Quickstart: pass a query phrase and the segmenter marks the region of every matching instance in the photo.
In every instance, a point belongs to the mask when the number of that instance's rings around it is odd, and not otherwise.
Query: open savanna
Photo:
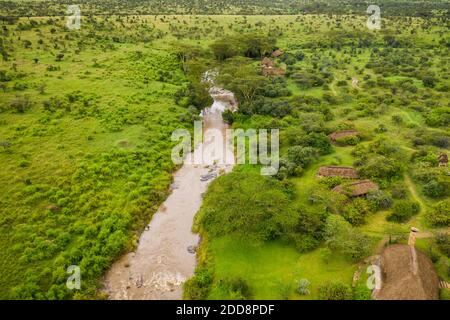
[[[174,129],[192,126],[186,109],[178,107],[174,102],[173,96],[186,82],[177,57],[165,49],[149,43],[130,39],[119,42],[112,41],[110,30],[105,31],[106,39],[95,38],[91,33],[96,27],[87,23],[78,31],[65,29],[64,20],[47,23],[50,18],[38,18],[37,25],[29,26],[29,20],[23,19],[3,30],[2,45],[8,53],[8,58],[0,63],[3,88],[1,93],[0,138],[7,146],[1,148],[0,155],[2,166],[0,173],[1,210],[0,219],[0,298],[66,298],[73,295],[65,286],[66,270],[69,265],[79,265],[83,276],[81,296],[94,296],[103,272],[121,253],[135,245],[140,232],[167,194],[174,166],[171,161],[171,134]],[[125,37],[126,29],[117,36]]]

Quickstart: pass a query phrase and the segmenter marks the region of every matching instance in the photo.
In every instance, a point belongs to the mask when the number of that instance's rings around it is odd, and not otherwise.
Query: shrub
[[[337,186],[341,185],[343,183],[343,179],[340,177],[325,177],[320,179],[319,183],[324,185],[327,186],[328,189],[332,189]]]
[[[431,126],[435,127],[440,126],[448,126],[450,123],[450,108],[448,107],[439,107],[441,108],[436,108],[431,111],[426,117],[426,123]]]
[[[352,260],[358,260],[369,254],[371,247],[371,241],[369,237],[361,233],[355,229],[342,217],[338,215],[331,215],[326,219],[325,234],[326,244],[330,249],[339,251]]]
[[[278,278],[275,282],[276,291],[279,293],[281,299],[284,300],[289,300],[289,299],[291,295],[294,290],[294,287],[291,281],[286,282],[279,279]]]
[[[234,278],[230,279],[219,280],[219,284],[222,290],[226,292],[227,299],[238,300],[248,300],[252,298],[252,293],[250,288],[246,281],[241,278]]]
[[[282,237],[293,243],[296,249],[300,252],[306,252],[311,250],[315,248],[320,244],[319,240],[313,237],[313,236],[309,234],[305,234],[290,232]]]
[[[450,300],[450,289],[441,289],[440,292],[440,300]]]
[[[408,192],[405,186],[400,184],[397,184],[393,186],[391,190],[391,194],[394,199],[406,199]]]
[[[310,294],[309,285],[310,287],[310,282],[306,279],[301,279],[300,281],[299,279],[297,286],[298,284],[297,290],[298,294],[303,295],[308,295]]]
[[[450,200],[448,199],[443,201],[442,201],[434,205],[431,210],[428,211],[426,215],[427,220],[432,226],[439,227],[446,227],[450,225]]]
[[[396,202],[395,202],[393,206],[393,211],[387,218],[387,220],[393,222],[402,223],[407,221],[413,216],[419,213],[420,211],[420,207],[419,203],[407,200],[401,200]]]
[[[364,199],[354,199],[351,204],[347,206],[344,210],[343,214],[344,218],[348,221],[353,225],[360,225],[364,224],[365,220],[365,216],[367,216],[371,211],[371,209],[368,201]]]
[[[198,267],[194,274],[194,276],[183,284],[184,297],[187,299],[196,300],[202,300],[206,299],[209,293],[212,284],[213,278],[212,274],[208,268],[204,267]]]
[[[364,215],[359,212],[354,206],[350,205],[351,206],[347,206],[344,211],[343,216],[348,222],[355,226],[359,226],[364,224],[365,222],[365,220]]]
[[[392,205],[392,200],[387,194],[380,190],[376,191],[371,191],[367,196],[367,200],[369,201],[371,208],[375,211],[381,210],[385,210],[391,207]]]
[[[427,76],[422,79],[422,81],[424,86],[426,87],[433,88],[435,86],[436,82],[436,78],[435,78],[431,76]]]
[[[290,161],[296,165],[305,168],[312,162],[316,155],[316,150],[315,152],[314,148],[308,147],[295,146],[288,149],[288,157],[289,161]]]
[[[30,162],[27,160],[21,160],[19,163],[19,167],[24,168],[28,167],[30,166]]]
[[[222,117],[225,122],[230,125],[233,124],[234,120],[234,116],[232,112],[230,110],[226,110],[222,113]]]
[[[336,143],[341,146],[349,145],[350,146],[355,146],[360,142],[360,138],[357,136],[350,136],[352,137],[348,137],[337,139]]]
[[[397,177],[401,177],[403,170],[402,164],[396,160],[382,156],[371,156],[362,166],[359,170],[360,174],[364,177],[376,179],[392,180]]]
[[[450,237],[448,233],[441,232],[441,233],[436,234],[435,239],[434,239],[436,244],[442,253],[446,255],[448,257],[450,257]]]
[[[330,262],[332,254],[331,250],[328,248],[323,248],[320,250],[320,254],[322,261],[326,264],[328,264]]]
[[[371,300],[372,292],[367,286],[365,283],[358,283],[353,290],[353,300]]]
[[[432,198],[438,198],[442,197],[446,194],[447,190],[446,185],[436,180],[433,180],[424,185],[423,190],[424,194]]]
[[[23,113],[32,105],[28,96],[17,96],[10,102],[10,106],[15,112],[19,113]]]
[[[62,61],[64,57],[64,54],[62,53],[58,53],[55,57],[55,61]]]
[[[319,299],[322,300],[349,300],[352,298],[352,294],[351,290],[349,286],[341,282],[329,282],[325,284],[320,286],[319,285],[318,291]]]

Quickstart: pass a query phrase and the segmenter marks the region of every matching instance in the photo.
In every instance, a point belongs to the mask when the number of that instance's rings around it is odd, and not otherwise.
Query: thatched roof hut
[[[262,70],[262,74],[265,76],[284,76],[286,72],[285,70],[281,68],[271,67],[264,67],[263,65]]]
[[[370,192],[379,190],[379,186],[375,183],[369,180],[361,180],[363,181],[359,181],[349,184],[343,184],[338,186],[333,189],[333,191],[353,197],[357,197],[366,195]]]
[[[323,167],[319,168],[318,177],[339,177],[349,179],[357,179],[359,176],[357,172],[354,168],[350,167],[332,166],[325,166],[327,167]]]
[[[332,141],[335,142],[339,139],[350,137],[358,136],[359,135],[358,131],[354,130],[343,130],[345,131],[341,131],[330,134],[329,136]]]
[[[286,71],[284,69],[275,67],[275,62],[272,60],[266,57],[261,61],[262,73],[265,76],[281,76],[285,75]]]
[[[438,156],[439,166],[447,167],[445,166],[447,166],[449,161],[448,159],[448,155],[445,153],[443,153]]]
[[[439,299],[439,279],[432,262],[426,255],[412,246],[396,244],[385,248],[381,256],[381,265],[383,276],[382,286],[380,291],[376,294],[375,299],[380,300],[435,300]]]
[[[277,58],[283,55],[284,53],[282,50],[278,49],[276,50],[271,54],[273,58]]]
[[[261,61],[261,65],[264,67],[274,67],[275,65],[274,61],[273,61],[270,59],[266,57]]]

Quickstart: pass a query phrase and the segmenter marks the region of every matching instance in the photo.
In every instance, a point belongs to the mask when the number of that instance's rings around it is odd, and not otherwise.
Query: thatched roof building
[[[375,183],[369,180],[361,180],[363,181],[359,181],[349,184],[343,184],[338,186],[333,189],[333,191],[353,197],[357,197],[366,195],[370,192],[379,190],[379,186]]]
[[[357,172],[354,168],[350,167],[330,166],[325,166],[327,167],[323,167],[319,168],[318,177],[339,177],[349,179],[357,179],[359,176]]]
[[[381,266],[383,278],[381,290],[376,294],[375,299],[380,300],[435,300],[439,299],[439,279],[432,262],[426,255],[412,246],[396,244],[385,248],[381,256]]]
[[[447,166],[449,161],[448,159],[448,155],[445,153],[443,153],[438,156],[439,166],[445,167]]]
[[[350,137],[358,136],[359,135],[358,131],[354,130],[343,130],[345,131],[341,131],[330,134],[329,136],[332,141],[335,142],[339,139]]]
[[[285,75],[285,71],[284,69],[275,67],[275,62],[272,60],[266,57],[261,61],[262,74],[265,76],[281,76]]]
[[[264,67],[274,67],[275,65],[274,61],[273,61],[270,59],[266,57],[261,61],[261,65]]]
[[[285,74],[286,73],[284,69],[273,67],[263,67],[262,70],[262,74],[265,76],[284,76]]]
[[[284,53],[282,50],[278,49],[276,50],[271,54],[273,58],[277,58],[283,55]]]

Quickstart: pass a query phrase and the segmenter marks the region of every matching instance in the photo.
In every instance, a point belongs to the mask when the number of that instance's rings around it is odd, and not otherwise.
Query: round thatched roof
[[[386,247],[382,254],[381,263],[383,275],[383,282],[381,290],[376,296],[376,300],[435,300],[439,299],[439,279],[432,262],[425,254],[418,250],[407,245],[396,244]]]

